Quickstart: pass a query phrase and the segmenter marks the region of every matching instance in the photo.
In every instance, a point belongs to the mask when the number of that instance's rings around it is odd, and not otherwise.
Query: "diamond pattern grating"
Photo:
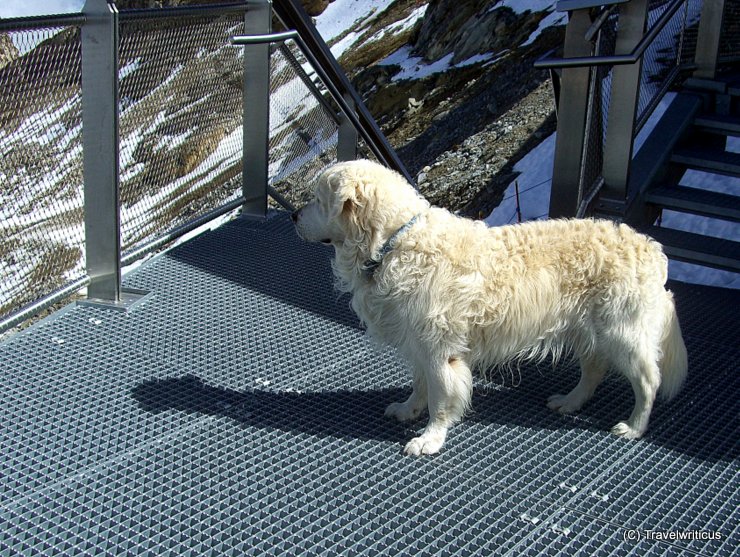
[[[148,298],[126,313],[73,305],[0,345],[0,375],[4,389],[0,430],[0,554],[285,555],[732,555],[740,541],[738,472],[737,321],[727,309],[738,304],[737,292],[674,284],[691,363],[689,383],[675,401],[657,404],[648,436],[631,443],[608,435],[608,428],[631,411],[632,396],[628,385],[610,377],[579,416],[561,417],[544,408],[546,395],[567,390],[578,380],[574,365],[529,367],[477,384],[471,416],[453,430],[441,455],[417,460],[400,455],[402,446],[424,423],[398,424],[382,418],[385,405],[408,394],[407,370],[391,351],[377,352],[367,343],[345,299],[332,290],[329,248],[300,243],[283,213],[261,222],[238,219],[154,258],[125,278],[126,286],[150,290]],[[625,540],[628,531],[705,531],[719,536],[714,539]]]

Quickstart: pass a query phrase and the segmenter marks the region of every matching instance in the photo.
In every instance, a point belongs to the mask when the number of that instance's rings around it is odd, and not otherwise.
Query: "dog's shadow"
[[[239,391],[219,386],[209,385],[193,374],[180,377],[145,381],[132,389],[132,396],[144,411],[154,413],[174,410],[203,415],[223,416],[247,426],[347,439],[374,440],[401,445],[422,429],[426,421],[426,415],[416,422],[402,424],[383,415],[388,404],[407,399],[410,388],[393,387],[364,390],[346,390],[313,392],[258,390]],[[633,403],[628,385],[624,385],[623,394],[617,401],[607,392],[597,397],[576,417],[563,417],[547,409],[541,399],[541,387],[534,378],[531,385],[526,381],[518,387],[477,390],[473,397],[472,410],[466,417],[463,424],[499,425],[541,429],[570,431],[574,429],[587,430],[597,435],[604,435],[620,414],[628,415]],[[737,456],[737,447],[726,437],[723,424],[707,422],[695,413],[692,420],[703,422],[706,443],[697,443],[671,428],[657,427],[640,442],[658,445],[706,460],[723,460]],[[682,403],[680,398],[665,408],[659,408],[655,418],[656,426],[670,417]]]
[[[299,432],[314,435],[325,435],[346,439],[372,440],[398,443],[405,442],[425,425],[427,418],[426,412],[415,422],[401,423],[384,416],[385,408],[391,403],[405,400],[410,395],[410,388],[393,387],[364,390],[307,391],[237,390],[208,384],[194,374],[180,377],[145,381],[132,389],[132,396],[144,411],[152,413],[175,410],[196,414],[228,417],[238,423],[259,428],[275,428],[288,432]],[[559,417],[534,400],[531,391],[526,388],[512,388],[475,390],[472,402],[472,411],[464,418],[464,424],[532,426],[548,429],[559,429],[565,427]],[[596,431],[605,424],[594,424],[587,421],[576,421],[566,426]]]
[[[391,403],[405,400],[411,392],[411,388],[393,387],[362,390],[308,391],[236,390],[208,384],[194,374],[179,377],[144,381],[132,389],[131,394],[144,412],[155,413],[174,410],[188,413],[228,417],[238,423],[259,428],[275,428],[288,432],[297,432],[320,436],[325,435],[346,439],[372,440],[399,443],[405,442],[424,427],[427,419],[426,412],[415,422],[401,423],[384,416],[385,408]],[[511,393],[494,391],[474,394],[472,405],[475,410],[466,416],[465,423],[491,423],[527,425],[532,418],[508,409],[512,408]],[[550,419],[549,426],[557,429],[558,424]]]
[[[408,435],[405,426],[383,416],[384,408],[391,402],[405,399],[410,392],[401,388],[392,388],[364,391],[342,391],[320,392],[253,390],[240,391],[207,384],[193,374],[180,377],[146,381],[132,389],[132,395],[144,411],[154,413],[170,410],[177,410],[191,413],[229,417],[238,423],[259,428],[275,428],[288,432],[299,432],[315,435],[328,435],[340,438],[352,438],[400,442]]]

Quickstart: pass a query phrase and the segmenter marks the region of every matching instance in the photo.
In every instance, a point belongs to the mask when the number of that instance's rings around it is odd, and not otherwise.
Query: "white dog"
[[[336,163],[319,177],[313,201],[292,216],[300,238],[333,244],[336,254],[333,267],[338,289],[352,294],[351,305],[374,339],[397,347],[413,370],[413,390],[407,401],[390,404],[385,413],[402,421],[415,419],[427,408],[430,418],[424,431],[405,446],[406,455],[436,454],[443,445],[449,426],[462,418],[472,399],[472,368],[484,369],[522,358],[558,357],[565,351],[572,351],[580,361],[581,379],[568,395],[551,395],[547,406],[562,413],[576,412],[589,400],[609,367],[626,375],[634,390],[636,405],[628,420],[615,424],[612,433],[628,438],[639,438],[645,432],[658,387],[667,399],[678,393],[687,373],[687,357],[671,293],[665,290],[668,263],[660,245],[623,224],[590,220],[550,220],[493,228],[454,215],[444,209],[431,207],[400,175],[370,161]]]

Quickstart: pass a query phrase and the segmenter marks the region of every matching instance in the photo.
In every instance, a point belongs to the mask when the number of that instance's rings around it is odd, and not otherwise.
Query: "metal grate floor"
[[[152,291],[149,297],[127,313],[74,305],[0,345],[1,410],[0,555],[76,554],[225,555],[629,555],[733,555],[740,543],[740,490],[738,482],[738,391],[738,292],[673,283],[690,357],[690,380],[676,401],[656,404],[649,434],[636,443],[608,435],[609,427],[630,413],[632,397],[629,385],[610,377],[590,404],[576,417],[559,417],[544,406],[547,395],[571,388],[578,379],[574,366],[522,368],[520,377],[476,386],[473,414],[453,430],[440,456],[418,459],[401,456],[402,446],[424,423],[401,425],[383,418],[384,406],[409,392],[406,370],[391,352],[373,352],[347,305],[332,289],[329,248],[299,242],[283,213],[260,222],[238,219],[151,260],[126,278],[126,285]]]

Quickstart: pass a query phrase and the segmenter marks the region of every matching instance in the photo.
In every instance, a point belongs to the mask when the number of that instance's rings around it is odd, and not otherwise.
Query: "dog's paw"
[[[404,452],[405,455],[413,456],[430,455],[438,453],[444,444],[444,436],[423,435],[409,441],[405,447]]]
[[[564,414],[570,414],[579,411],[583,405],[578,402],[580,401],[575,401],[568,395],[554,394],[548,398],[547,406],[552,410]]]
[[[611,428],[611,432],[612,434],[628,439],[638,439],[642,437],[643,433],[642,431],[639,431],[633,428],[625,422],[620,422]]]
[[[394,418],[401,422],[411,421],[417,419],[421,414],[422,410],[414,408],[409,405],[405,402],[401,403],[396,402],[391,404],[386,408],[385,413],[386,417]]]

